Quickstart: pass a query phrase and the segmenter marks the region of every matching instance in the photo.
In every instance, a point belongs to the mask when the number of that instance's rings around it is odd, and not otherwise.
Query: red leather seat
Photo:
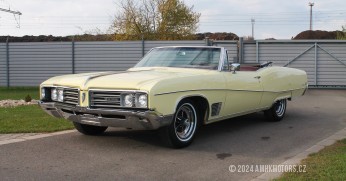
[[[255,65],[240,65],[240,71],[256,71],[260,68],[255,66]]]

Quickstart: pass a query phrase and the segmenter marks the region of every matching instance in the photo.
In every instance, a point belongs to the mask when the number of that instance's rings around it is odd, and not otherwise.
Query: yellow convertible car
[[[122,72],[103,72],[68,75],[53,77],[44,82],[40,86],[40,100],[39,105],[50,115],[71,120],[78,131],[87,135],[94,135],[103,133],[109,127],[120,127],[132,129],[153,130],[158,129],[163,139],[173,147],[184,147],[190,145],[198,129],[202,125],[234,117],[256,112],[263,111],[269,121],[279,121],[284,117],[286,110],[286,101],[304,94],[307,87],[307,77],[306,72],[297,69],[271,66],[271,62],[263,64],[252,64],[252,65],[229,63],[226,49],[222,47],[203,46],[199,47],[176,46],[172,47],[162,47],[154,48],[134,67]]]

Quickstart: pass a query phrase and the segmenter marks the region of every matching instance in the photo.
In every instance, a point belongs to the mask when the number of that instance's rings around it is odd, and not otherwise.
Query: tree
[[[346,40],[346,25],[345,28],[343,25],[342,27],[342,31],[341,32],[337,32],[337,36],[336,39],[341,40]]]
[[[137,40],[143,38],[149,40],[170,40],[193,39],[198,27],[198,25],[200,14],[193,11],[193,6],[189,7],[180,0],[143,0],[139,1],[131,0],[123,0],[117,4],[120,10],[115,16],[111,29],[114,31],[114,40]]]

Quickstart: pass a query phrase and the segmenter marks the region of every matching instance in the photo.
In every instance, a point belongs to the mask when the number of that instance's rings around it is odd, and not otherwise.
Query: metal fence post
[[[145,54],[145,44],[144,35],[141,36],[142,46],[142,58]]]
[[[7,37],[6,44],[6,73],[7,83],[7,87],[10,87],[10,69],[9,62],[10,64],[9,60],[10,62],[9,57],[10,59],[9,54],[9,37]]]
[[[206,46],[212,46],[212,42],[210,41],[209,37],[205,37],[205,42]]]
[[[72,74],[75,74],[75,45],[74,36],[72,39]]]
[[[259,43],[256,39],[256,62],[259,63]]]
[[[315,86],[317,86],[317,42],[315,42],[315,73],[314,71],[315,75]]]
[[[239,57],[238,55],[239,58],[238,63],[242,63],[243,61],[243,39],[244,38],[240,37],[238,43],[238,51]]]

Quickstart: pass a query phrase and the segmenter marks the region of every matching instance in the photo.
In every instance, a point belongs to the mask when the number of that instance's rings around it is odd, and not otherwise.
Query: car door
[[[223,72],[226,80],[226,87],[227,91],[226,95],[225,112],[228,115],[240,114],[253,111],[259,108],[260,103],[263,92],[263,89],[261,85],[261,79],[256,71],[236,71],[235,73],[231,72]]]

